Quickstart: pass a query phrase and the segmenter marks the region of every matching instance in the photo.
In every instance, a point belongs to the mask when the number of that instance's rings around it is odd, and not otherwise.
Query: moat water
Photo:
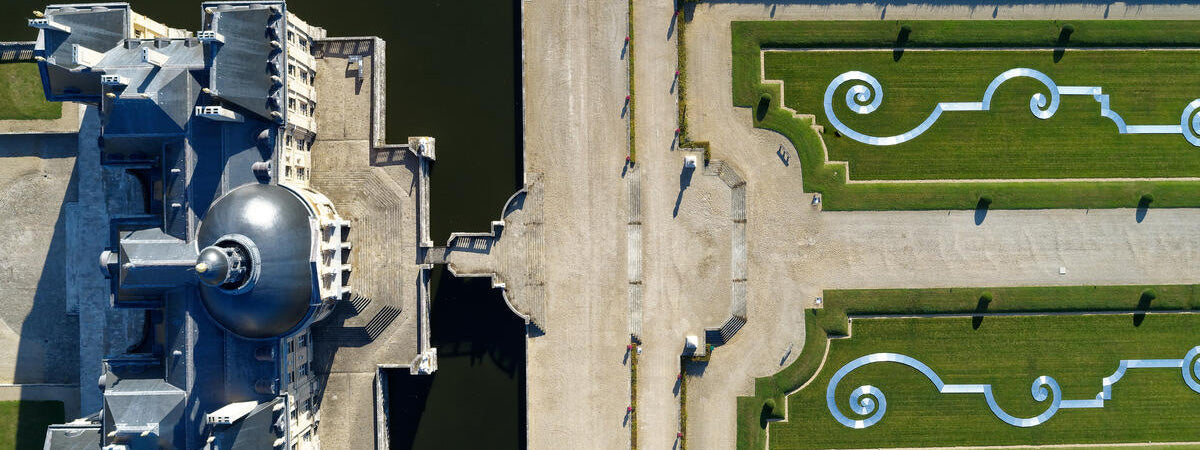
[[[378,36],[387,41],[388,70],[387,133],[389,142],[404,142],[407,136],[436,136],[438,156],[431,175],[431,225],[435,243],[443,244],[453,231],[486,231],[490,221],[498,219],[503,203],[522,184],[519,0],[431,0],[409,1],[365,0],[289,0],[289,9],[310,23],[327,29],[330,36]],[[405,370],[390,377],[390,440],[392,449],[525,448],[525,328],[485,279],[457,279],[440,269],[433,276],[431,326],[433,345],[439,348],[439,371],[430,377],[410,377]],[[129,0],[136,11],[171,27],[195,30],[200,25],[200,1]],[[41,10],[50,1],[0,0],[0,41],[31,41],[37,34],[24,23],[33,10]]]

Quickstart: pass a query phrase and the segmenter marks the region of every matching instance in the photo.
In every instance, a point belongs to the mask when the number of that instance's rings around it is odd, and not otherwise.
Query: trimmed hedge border
[[[686,96],[687,72],[687,55],[685,33],[687,25],[689,12],[685,5],[699,3],[703,0],[677,0],[675,18],[676,22],[677,56],[678,71],[676,88],[678,117],[677,121],[679,130],[677,134],[677,147],[682,148],[702,148],[704,164],[707,165],[711,159],[711,147],[708,141],[691,141],[689,130],[686,119],[687,103]]]
[[[630,163],[636,163],[635,124],[635,111],[634,90],[635,86],[634,65],[634,31],[633,0],[628,0],[627,3],[628,10],[627,15],[627,37],[626,48],[627,52],[628,88],[628,99],[627,104],[628,112],[628,157]]]

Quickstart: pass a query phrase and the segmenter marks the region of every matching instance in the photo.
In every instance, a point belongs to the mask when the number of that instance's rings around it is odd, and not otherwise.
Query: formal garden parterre
[[[1123,360],[1181,360],[1198,344],[1192,333],[1200,323],[1200,290],[1195,286],[1106,286],[969,289],[827,290],[824,308],[807,311],[807,339],[798,359],[776,375],[756,380],[756,396],[739,398],[738,448],[762,448],[767,442],[766,425],[770,423],[770,448],[853,448],[955,446],[1200,442],[1193,428],[1200,395],[1189,387],[1180,368],[1130,369],[1111,386],[1109,401],[1095,402],[1105,378],[1115,373]],[[1016,417],[1027,418],[1045,414],[1051,408],[1049,399],[1038,400],[1036,380],[1044,376],[1056,380],[1047,393],[1068,401],[1091,401],[1102,405],[1051,412],[1043,423],[1022,427],[1003,422],[980,394],[939,393],[929,378],[907,365],[885,362],[864,365],[830,386],[836,371],[854,359],[883,352],[906,355],[926,365],[946,383],[990,385],[998,408]],[[861,386],[873,386],[886,396],[887,407],[872,424],[857,430],[839,423],[826,400],[828,388],[839,413],[855,420],[871,418],[877,411],[855,414],[850,393]],[[1194,368],[1195,356],[1180,363],[1185,370]]]
[[[1194,90],[1200,45],[1200,25],[1189,21],[1078,21],[1069,23],[1045,21],[922,21],[906,22],[877,21],[871,22],[733,22],[733,104],[755,109],[754,125],[781,133],[794,143],[802,162],[805,191],[823,193],[825,210],[872,210],[974,208],[984,196],[995,201],[991,206],[998,209],[1135,207],[1149,193],[1155,207],[1187,207],[1200,205],[1200,150],[1179,134],[1120,134],[1114,120],[1101,116],[1101,104],[1091,96],[1064,95],[1050,117],[1040,119],[1031,114],[1030,98],[1035,95],[1049,96],[1045,85],[1024,77],[1001,84],[988,111],[946,112],[923,135],[899,145],[879,146],[860,143],[834,130],[822,109],[823,94],[835,76],[850,71],[861,71],[879,79],[883,95],[877,111],[861,115],[851,111],[843,100],[852,83],[842,85],[833,97],[836,116],[855,130],[874,135],[898,134],[919,125],[940,102],[979,102],[992,78],[1012,68],[1030,68],[1044,73],[1060,86],[1100,87],[1115,112],[1131,125],[1180,125],[1182,111],[1200,94]]]

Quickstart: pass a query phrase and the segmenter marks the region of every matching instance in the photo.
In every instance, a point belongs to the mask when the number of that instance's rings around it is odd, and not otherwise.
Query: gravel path
[[[674,150],[674,131],[677,126],[675,96],[672,90],[676,65],[676,45],[673,21],[674,0],[635,0],[634,4],[635,68],[636,133],[639,173],[642,178],[643,211],[644,291],[642,309],[643,353],[639,356],[638,391],[638,444],[640,448],[669,449],[673,447],[679,427],[679,403],[675,388],[684,334],[696,334],[699,330],[688,330],[682,316],[697,286],[680,286],[681,272],[710,278],[720,270],[705,264],[705,256],[692,251],[702,247],[711,248],[718,242],[727,246],[728,237],[717,241],[711,230],[701,230],[706,218],[691,219],[690,211],[712,210],[702,203],[708,191],[697,184],[702,177],[699,171],[693,172],[689,181],[693,185],[681,192],[682,153]],[[685,224],[698,225],[690,230],[680,230]],[[680,208],[674,209],[678,199]]]
[[[546,333],[527,340],[527,428],[529,449],[595,448],[600,449],[629,448],[630,431],[625,421],[630,397],[629,368],[623,364],[629,333],[626,272],[626,193],[620,170],[627,153],[628,133],[621,112],[627,87],[627,67],[621,58],[627,22],[627,2],[595,2],[531,0],[521,2],[524,51],[525,124],[525,173],[543,173]]]

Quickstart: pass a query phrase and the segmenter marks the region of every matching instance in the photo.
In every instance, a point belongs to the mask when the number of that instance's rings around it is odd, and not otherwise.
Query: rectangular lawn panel
[[[791,141],[798,151],[805,191],[823,193],[825,210],[973,209],[982,196],[992,197],[992,209],[1083,208],[1133,208],[1146,193],[1155,198],[1150,207],[1200,207],[1200,170],[1200,148],[1191,147],[1180,135],[1118,135],[1116,124],[1099,116],[1099,103],[1087,96],[1065,96],[1057,113],[1048,120],[1035,119],[1029,110],[1029,97],[1046,89],[1032,80],[1011,80],[1000,87],[990,112],[947,112],[926,134],[899,146],[875,147],[836,137],[823,116],[820,97],[833,77],[848,70],[863,70],[879,78],[885,95],[880,111],[860,117],[846,109],[842,87],[838,115],[861,132],[874,135],[905,131],[926,118],[937,102],[978,102],[991,79],[1010,68],[1027,67],[1042,70],[1060,85],[1100,86],[1111,98],[1111,107],[1133,125],[1178,125],[1184,105],[1198,97],[1195,55],[1200,54],[1200,21],[1070,21],[1075,33],[1063,37],[1063,21],[866,21],[860,22],[774,21],[732,23],[733,104],[755,109],[754,126],[778,132]],[[796,117],[780,107],[781,88],[760,82],[762,76],[785,80],[786,106],[816,118]],[[898,36],[903,25],[912,29],[905,41]],[[815,50],[800,54],[777,52],[792,49]],[[827,125],[823,136],[814,131],[814,125]],[[827,162],[823,144],[828,146],[831,160],[849,163]],[[846,183],[847,168],[851,178],[865,183]],[[997,181],[963,183],[959,179]]]
[[[1110,97],[1110,107],[1130,124],[1179,125],[1182,110],[1200,94],[1200,51],[1071,50],[1056,62],[1052,50],[1024,51],[932,51],[908,50],[896,61],[893,51],[801,51],[765,53],[766,79],[784,81],[785,105],[799,112],[817,114],[817,124],[825,126],[824,138],[831,160],[849,162],[851,179],[990,179],[1200,177],[1200,150],[1178,135],[1120,135],[1115,122],[1100,116],[1100,104],[1090,96],[1062,96],[1058,111],[1047,120],[1035,118],[1028,107],[1032,94],[1050,94],[1041,83],[1024,77],[1007,81],[996,91],[989,111],[944,112],[927,132],[908,142],[890,146],[875,146],[836,136],[822,109],[825,87],[839,74],[855,69],[876,77],[884,90],[882,104],[871,114],[855,114],[845,104],[845,93],[856,81],[844,82],[833,96],[834,112],[842,122],[855,131],[874,136],[898,135],[918,126],[940,102],[979,102],[990,81],[1006,70],[1019,67],[1040,70],[1061,86],[1100,86]]]
[[[62,104],[49,102],[45,100],[40,76],[37,65],[32,63],[6,63],[0,65],[0,120],[56,119],[61,118]]]
[[[1200,395],[1186,387],[1179,369],[1131,369],[1112,389],[1112,399],[1101,409],[1062,409],[1045,423],[1031,428],[1014,427],[997,419],[980,394],[939,394],[926,377],[910,367],[892,363],[875,363],[851,372],[836,388],[836,398],[846,417],[857,419],[847,402],[852,390],[867,383],[881,389],[888,401],[887,410],[878,424],[857,431],[837,423],[826,407],[825,390],[833,373],[849,361],[871,353],[894,352],[910,356],[930,366],[948,384],[991,384],[1000,407],[1018,417],[1034,417],[1046,409],[1046,402],[1038,403],[1031,396],[1031,384],[1038,376],[1052,376],[1061,386],[1064,399],[1091,399],[1101,391],[1101,379],[1113,373],[1121,359],[1179,359],[1198,342],[1189,331],[1200,327],[1200,316],[1187,314],[1152,315],[1135,327],[1129,316],[1021,316],[985,317],[976,329],[971,318],[855,319],[852,338],[833,341],[823,370],[811,385],[789,397],[789,421],[771,425],[771,449],[905,447],[979,445],[1025,445],[1192,441],[1200,440],[1194,424],[1200,417]]]

